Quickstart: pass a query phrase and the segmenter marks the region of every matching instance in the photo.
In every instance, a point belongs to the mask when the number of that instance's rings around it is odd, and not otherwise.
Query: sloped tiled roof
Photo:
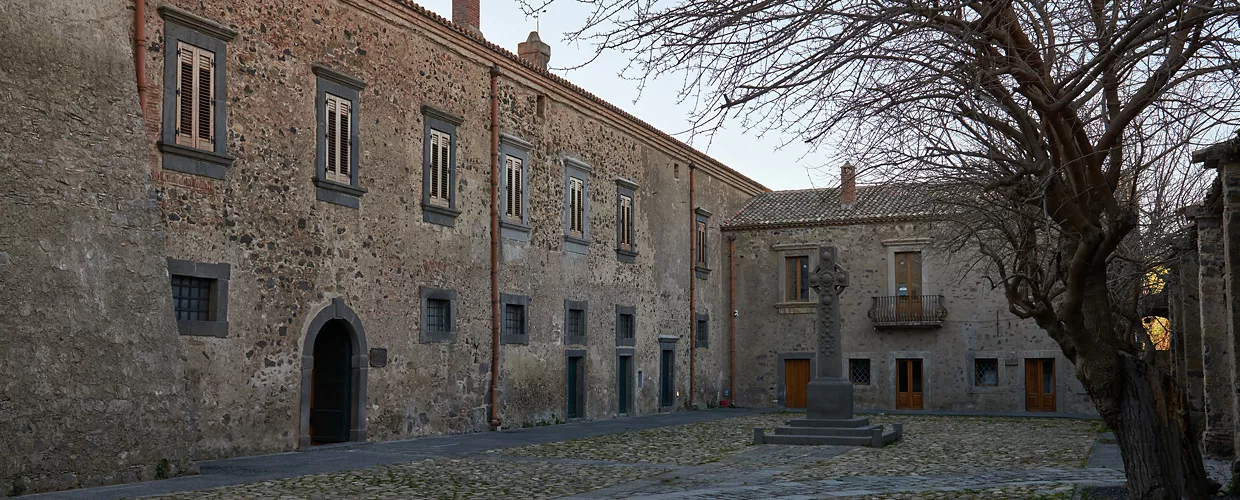
[[[857,201],[852,207],[845,207],[840,204],[839,188],[825,188],[767,192],[757,196],[722,225],[726,229],[740,229],[824,225],[835,225],[926,218],[943,212],[931,202],[931,190],[918,185],[892,183],[880,185],[857,185]]]

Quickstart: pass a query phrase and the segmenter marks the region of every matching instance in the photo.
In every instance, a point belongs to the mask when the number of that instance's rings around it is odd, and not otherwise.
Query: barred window
[[[630,314],[620,314],[618,317],[618,324],[617,326],[618,338],[625,339],[631,339],[635,338],[634,323],[634,317]]]
[[[708,320],[705,316],[705,314],[699,314],[696,323],[696,347],[702,348],[709,347],[709,331]]]
[[[427,322],[426,329],[431,332],[446,332],[450,331],[451,318],[450,317],[450,301],[441,299],[427,299]]]
[[[506,335],[520,336],[525,334],[525,306],[518,304],[508,304],[505,306],[504,329]]]
[[[974,363],[975,373],[975,386],[998,386],[998,364],[997,359],[975,359]]]
[[[173,275],[171,278],[174,303],[174,309],[177,320],[196,321],[211,321],[211,285],[214,280],[187,276]]]
[[[849,373],[850,381],[855,385],[870,385],[871,375],[870,359],[849,359]]]
[[[579,337],[584,335],[584,319],[585,315],[583,310],[579,309],[569,309],[567,317],[567,326],[566,324],[567,335],[571,337]]]

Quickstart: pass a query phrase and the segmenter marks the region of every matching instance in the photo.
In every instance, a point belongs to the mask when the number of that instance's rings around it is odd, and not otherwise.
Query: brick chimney
[[[541,69],[546,70],[551,56],[551,49],[549,45],[541,41],[537,31],[531,31],[526,41],[518,44],[518,53],[519,57]]]
[[[452,18],[453,22],[465,28],[472,33],[481,37],[480,24],[480,0],[453,0],[452,5]]]
[[[857,196],[856,185],[856,167],[846,162],[841,169],[841,178],[840,199],[841,207],[850,208],[855,205]]]

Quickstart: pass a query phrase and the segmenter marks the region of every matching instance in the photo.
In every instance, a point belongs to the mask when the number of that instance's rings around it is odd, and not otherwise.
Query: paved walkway
[[[382,465],[405,463],[428,458],[458,457],[490,450],[561,441],[638,430],[712,421],[767,412],[772,410],[760,409],[716,409],[700,411],[683,411],[628,418],[608,419],[511,430],[319,448],[303,452],[293,452],[199,462],[200,475],[178,477],[165,480],[125,484],[28,496],[32,499],[74,499],[111,500],[197,490],[308,475],[358,469]]]

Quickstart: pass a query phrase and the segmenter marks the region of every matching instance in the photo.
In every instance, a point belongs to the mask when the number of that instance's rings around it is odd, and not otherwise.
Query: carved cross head
[[[809,284],[816,290],[820,297],[840,294],[850,283],[849,273],[839,265],[837,249],[832,246],[822,246],[820,250],[819,264],[809,279]]]

